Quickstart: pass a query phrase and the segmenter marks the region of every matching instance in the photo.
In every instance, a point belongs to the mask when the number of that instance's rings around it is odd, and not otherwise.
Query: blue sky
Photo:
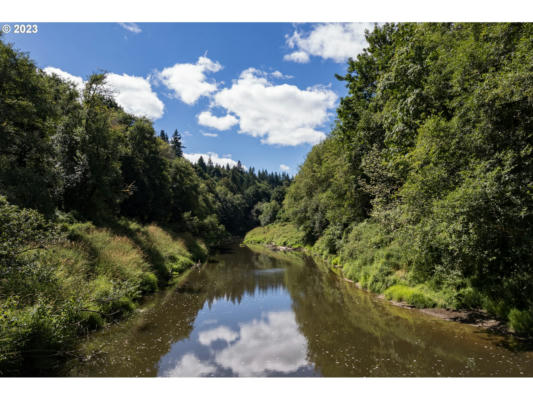
[[[186,156],[193,161],[201,154],[210,154],[214,161],[223,163],[240,160],[245,166],[272,171],[286,171],[294,175],[313,144],[321,141],[330,130],[335,118],[335,110],[340,98],[347,93],[344,84],[335,79],[334,73],[345,74],[347,56],[356,56],[365,46],[363,31],[370,24],[219,23],[150,23],[128,24],[94,23],[49,23],[38,25],[38,34],[7,33],[2,40],[15,44],[16,48],[28,52],[39,67],[79,84],[93,72],[107,71],[109,84],[118,101],[127,111],[153,119],[157,133],[161,128],[170,133],[176,128],[182,133]]]

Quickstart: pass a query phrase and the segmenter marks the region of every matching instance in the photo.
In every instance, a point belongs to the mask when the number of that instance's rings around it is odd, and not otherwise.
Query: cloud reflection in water
[[[239,336],[238,333],[225,326],[220,326],[210,330],[200,332],[198,340],[202,345],[206,346],[210,346],[213,341],[219,340],[223,340],[227,342],[230,342],[234,340]]]
[[[306,356],[307,352],[307,343],[305,338],[299,331],[292,311],[275,311],[262,314],[261,319],[254,319],[248,322],[239,324],[238,332],[226,326],[220,326],[213,329],[201,331],[198,336],[198,343],[209,348],[209,359],[201,360],[191,352],[185,354],[168,373],[164,374],[168,376],[205,376],[213,373],[218,370],[230,370],[232,375],[243,376],[265,376],[273,374],[286,374],[295,373],[300,368],[309,366]],[[226,345],[220,350],[215,350],[212,345],[221,341]]]
[[[212,373],[216,371],[216,367],[200,360],[192,353],[186,353],[181,359],[174,368],[166,372],[165,372],[164,376],[171,377],[190,376],[194,376],[198,377],[203,376],[207,376]]]

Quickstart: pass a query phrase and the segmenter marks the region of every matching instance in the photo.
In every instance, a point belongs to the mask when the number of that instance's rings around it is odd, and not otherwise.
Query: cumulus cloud
[[[277,70],[271,73],[272,77],[279,79],[289,79],[293,78],[293,76],[284,74]]]
[[[133,33],[138,33],[142,32],[142,31],[139,26],[135,23],[119,23],[120,26],[129,31]]]
[[[333,60],[339,63],[346,61],[350,57],[355,58],[367,45],[365,34],[365,29],[372,30],[374,25],[370,23],[326,23],[315,25],[310,32],[300,32],[296,29],[291,36],[286,35],[286,42],[291,49],[295,49],[295,51],[284,56],[284,60],[302,63],[308,62],[311,55]]]
[[[208,126],[214,128],[218,130],[226,130],[238,123],[237,117],[236,119],[232,114],[228,114],[223,117],[219,117],[212,115],[210,111],[204,111],[197,116],[198,122],[201,125]]]
[[[195,64],[187,63],[180,64],[178,63],[171,67],[166,68],[156,74],[158,78],[167,88],[173,91],[175,97],[190,105],[195,103],[200,97],[209,95],[217,90],[217,86],[216,82],[207,82],[206,73],[219,71],[222,67],[218,62],[211,60],[205,56],[201,56]]]
[[[329,110],[334,107],[337,97],[334,92],[322,87],[314,87],[303,90],[293,85],[284,84],[278,85],[272,84],[267,78],[265,73],[250,67],[241,73],[239,78],[233,82],[231,87],[220,90],[213,97],[213,104],[224,109],[238,118],[240,132],[260,138],[263,143],[285,145],[298,145],[303,143],[316,144],[325,138],[325,134],[315,128],[323,125],[329,119]]]
[[[74,84],[80,93],[83,91],[85,83],[81,77],[73,75],[58,68],[48,66],[42,70],[49,75],[56,75],[63,80]]]
[[[280,164],[280,169],[283,171],[289,171],[290,169],[290,167],[284,164]]]
[[[150,83],[147,79],[140,77],[132,76],[125,74],[120,75],[112,73],[106,75],[106,84],[112,92],[118,104],[122,106],[126,112],[130,113],[136,116],[144,116],[150,119],[158,119],[163,115],[164,107],[163,103],[152,90]]]
[[[302,51],[295,51],[291,53],[284,55],[283,59],[286,61],[291,61],[299,63],[305,63],[309,62],[310,58],[308,54],[306,52]]]
[[[216,153],[212,152],[206,153],[184,153],[184,157],[193,163],[197,163],[200,157],[202,157],[206,163],[207,163],[210,158],[214,165],[225,166],[229,164],[230,167],[236,166],[237,162],[231,158],[221,157]]]

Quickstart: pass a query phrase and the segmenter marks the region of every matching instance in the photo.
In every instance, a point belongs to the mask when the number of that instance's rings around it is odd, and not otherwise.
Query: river
[[[533,352],[510,348],[506,339],[472,326],[438,319],[415,310],[400,308],[355,287],[309,257],[295,253],[272,252],[266,249],[235,246],[224,253],[216,255],[209,263],[190,272],[180,286],[155,296],[135,317],[91,335],[81,347],[86,360],[71,362],[65,375],[126,377],[157,376],[167,377],[192,376],[333,376],[346,377],[381,376],[533,376]]]

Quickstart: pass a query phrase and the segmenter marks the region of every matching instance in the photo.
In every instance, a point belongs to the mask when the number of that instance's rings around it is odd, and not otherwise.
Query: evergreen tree
[[[182,139],[177,129],[175,129],[170,143],[176,157],[183,157],[183,150],[184,146],[182,144]]]
[[[197,163],[198,166],[201,171],[205,172],[207,168],[206,164],[203,158],[203,156],[200,156]]]

